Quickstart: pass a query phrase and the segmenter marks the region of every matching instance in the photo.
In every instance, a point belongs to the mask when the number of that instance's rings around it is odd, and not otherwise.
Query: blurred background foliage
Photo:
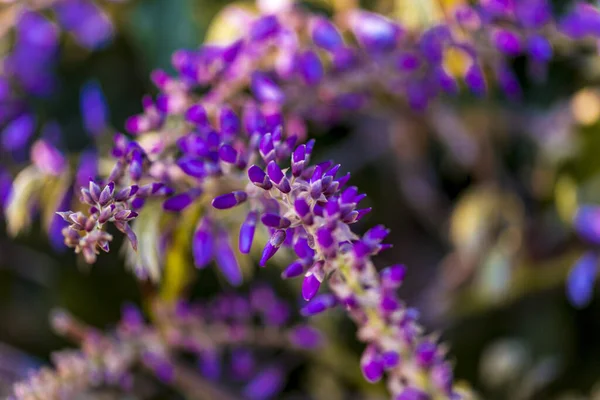
[[[380,256],[380,266],[403,260],[410,269],[402,296],[419,309],[427,329],[444,332],[459,379],[468,381],[487,399],[591,398],[600,390],[600,306],[597,296],[587,308],[578,311],[567,302],[563,285],[568,271],[585,248],[569,227],[578,203],[600,203],[600,60],[586,48],[570,49],[560,42],[561,54],[551,62],[546,81],[537,82],[524,59],[516,59],[513,66],[524,88],[524,99],[515,103],[496,93],[484,100],[466,96],[435,104],[427,113],[416,113],[396,104],[382,115],[356,115],[335,127],[311,126],[311,134],[319,137],[318,158],[333,158],[353,173],[353,182],[369,195],[367,200],[374,209],[366,224],[384,223],[392,229],[393,249]],[[176,49],[197,47],[207,36],[214,41],[231,35],[232,16],[223,11],[230,2],[219,0],[141,0],[107,5],[118,29],[112,45],[92,53],[73,44],[68,36],[63,38],[64,52],[58,68],[60,87],[54,96],[36,103],[36,115],[53,117],[61,124],[69,151],[78,152],[91,146],[90,138],[83,133],[79,107],[80,87],[89,80],[98,80],[109,104],[112,127],[122,127],[126,117],[141,111],[140,97],[154,91],[148,76],[155,67],[170,70],[171,53]],[[87,268],[69,251],[59,255],[53,252],[39,224],[28,233],[10,241],[3,232],[0,238],[0,393],[29,367],[45,362],[50,351],[68,345],[50,332],[47,316],[52,308],[61,306],[94,326],[105,327],[117,321],[122,302],[140,303],[144,289],[124,267],[119,252],[103,255],[93,269]],[[336,314],[318,318],[318,323],[332,333],[333,345],[314,362],[293,373],[289,388],[311,380],[314,399],[341,399],[342,388],[359,393],[381,393],[364,382],[358,370],[359,344],[355,341],[353,325]],[[393,14],[412,27],[430,25],[444,16],[440,4],[450,5],[458,1],[410,0],[359,2],[364,7]],[[219,279],[208,268],[197,277],[193,295],[203,297],[222,289]],[[306,5],[324,12],[352,5],[350,0],[316,0]],[[265,269],[254,278],[278,282],[282,294],[288,285],[277,279],[279,272]],[[185,263],[189,256],[179,254],[175,259]]]

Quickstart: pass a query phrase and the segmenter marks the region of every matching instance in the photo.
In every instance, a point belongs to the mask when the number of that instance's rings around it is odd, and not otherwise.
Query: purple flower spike
[[[319,83],[323,77],[324,71],[321,61],[315,52],[309,50],[301,54],[298,58],[298,66],[299,70],[304,82],[309,86],[313,86]]]
[[[380,380],[383,375],[384,371],[383,363],[379,354],[373,345],[369,345],[365,350],[361,358],[361,369],[363,374],[367,381],[374,383]]]
[[[248,170],[248,175],[251,182],[255,185],[263,189],[268,190],[272,188],[272,183],[267,176],[263,170],[259,167],[253,164]]]
[[[283,389],[284,383],[284,369],[279,366],[273,366],[262,371],[249,382],[243,390],[244,398],[251,400],[266,400],[274,397]]]
[[[567,296],[570,302],[577,308],[582,308],[588,305],[592,299],[594,283],[598,273],[598,264],[599,262],[598,255],[592,252],[588,252],[580,258],[570,272],[567,281]]]
[[[306,275],[303,281],[302,286],[302,295],[305,300],[309,301],[314,298],[320,288],[321,282],[315,274],[309,271]]]
[[[171,211],[178,212],[183,210],[189,206],[201,193],[201,189],[194,189],[174,196],[166,200],[163,204],[163,209],[167,211]]]
[[[100,85],[95,81],[90,81],[83,86],[80,97],[80,106],[83,118],[84,126],[87,132],[93,136],[97,136],[107,129],[108,111],[105,99]]]
[[[286,236],[286,232],[283,230],[277,230],[271,237],[267,243],[263,251],[259,264],[262,267],[264,267],[269,259],[273,257],[279,248],[285,240]]]
[[[229,236],[223,229],[217,237],[215,249],[215,257],[220,270],[226,279],[231,285],[236,286],[241,285],[243,279],[240,267],[232,248],[231,248]]]
[[[251,211],[247,216],[243,224],[241,225],[239,239],[239,248],[240,252],[245,254],[249,253],[251,248],[254,236],[256,224],[258,217],[258,213],[255,211]]]
[[[14,152],[24,148],[34,132],[35,126],[35,118],[30,114],[23,114],[16,118],[9,123],[0,134],[1,144],[2,148],[7,151]]]
[[[331,294],[323,294],[315,297],[305,306],[301,310],[301,314],[304,316],[311,316],[319,314],[333,307],[337,304],[336,298]]]
[[[265,226],[277,229],[286,229],[291,225],[291,221],[288,219],[272,213],[266,213],[261,217],[261,221]]]
[[[400,27],[387,18],[377,14],[363,11],[356,11],[351,17],[351,27],[360,44],[368,51],[373,52],[389,51],[395,48],[398,40],[402,32]]]
[[[314,349],[320,346],[323,342],[323,338],[320,332],[316,329],[312,327],[308,326],[298,326],[290,331],[288,335],[290,341],[296,346],[305,349]]]
[[[251,80],[251,90],[258,101],[265,102],[282,103],[285,99],[285,95],[279,86],[267,75],[261,72],[253,72]]]
[[[328,19],[321,17],[315,17],[311,22],[311,34],[313,42],[318,46],[328,51],[332,52],[343,46],[343,40],[341,35],[333,23],[331,23]]]
[[[212,202],[212,206],[217,209],[226,209],[231,208],[240,204],[247,200],[247,193],[243,191],[237,191],[230,193],[226,194],[216,197]]]
[[[280,191],[284,193],[288,193],[291,191],[291,187],[289,181],[285,176],[283,172],[280,168],[275,161],[271,161],[267,166],[267,173],[269,177]]]
[[[213,227],[211,221],[207,218],[202,218],[198,224],[192,240],[192,250],[195,268],[203,268],[207,266],[213,258],[214,252],[214,242],[212,229]]]
[[[288,279],[296,277],[302,275],[304,272],[305,265],[299,260],[293,262],[283,271],[281,275],[282,279]]]
[[[493,34],[492,40],[496,48],[501,52],[509,56],[516,56],[520,54],[522,50],[521,40],[517,34],[511,31],[504,29],[497,29]]]
[[[203,106],[199,104],[194,104],[186,110],[185,116],[186,120],[197,125],[202,126],[206,126],[208,123],[207,115],[205,110]]]

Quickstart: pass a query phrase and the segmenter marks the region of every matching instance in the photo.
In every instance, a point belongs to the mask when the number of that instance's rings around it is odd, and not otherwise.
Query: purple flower
[[[252,246],[258,215],[256,211],[252,211],[248,213],[248,214],[246,219],[242,225],[241,225],[239,237],[239,248],[240,252],[245,254],[249,253]]]
[[[226,209],[234,207],[246,201],[247,200],[247,196],[246,192],[240,191],[230,193],[226,194],[216,197],[212,202],[212,206],[217,209]]]
[[[351,27],[358,40],[367,51],[372,52],[388,51],[394,49],[402,32],[401,28],[393,22],[385,17],[377,14],[363,11],[355,11],[352,15],[350,21]]]
[[[315,297],[306,305],[301,310],[302,315],[306,316],[310,316],[314,315],[319,314],[333,307],[337,304],[337,300],[333,295],[329,294],[324,294]]]
[[[298,326],[290,331],[289,336],[291,342],[296,346],[307,349],[313,349],[319,347],[322,343],[323,340],[322,335],[318,330],[312,327],[308,326]]]
[[[580,258],[570,272],[567,281],[567,295],[571,303],[578,308],[582,308],[589,304],[592,298],[594,283],[598,273],[598,267],[599,259],[597,254],[593,252],[587,252]]]
[[[81,88],[80,102],[80,106],[83,118],[84,126],[87,132],[93,136],[96,136],[102,133],[107,128],[108,118],[108,111],[105,99],[100,85],[95,81],[89,81]]]
[[[234,286],[237,286],[241,285],[243,279],[240,267],[237,260],[230,243],[229,235],[222,229],[217,236],[215,246],[215,257],[219,268],[223,275],[230,284]]]
[[[31,114],[25,113],[13,120],[4,128],[0,134],[2,148],[7,151],[14,152],[24,148],[33,134],[35,127],[35,119]]]
[[[324,70],[321,62],[319,58],[315,52],[309,50],[299,55],[297,60],[298,64],[298,68],[301,76],[303,80],[307,85],[312,86],[317,85],[322,79],[324,74]]]
[[[174,196],[166,200],[163,204],[163,210],[170,211],[179,212],[183,210],[189,206],[201,193],[201,191],[197,189],[193,189],[183,193]]]
[[[260,102],[267,102],[282,103],[285,99],[285,95],[281,89],[270,77],[265,74],[261,72],[253,72],[251,80],[251,88],[254,95]]]
[[[574,218],[573,225],[576,232],[584,239],[593,244],[600,244],[600,207],[588,205],[580,206]]]
[[[380,380],[384,372],[383,363],[380,355],[373,345],[369,345],[365,350],[361,358],[361,368],[363,375],[367,381],[372,382],[376,382]]]
[[[497,49],[501,52],[507,55],[512,56],[516,56],[520,54],[522,49],[521,40],[517,34],[509,30],[505,29],[497,29],[492,35],[492,40]]]
[[[243,393],[245,397],[251,400],[266,400],[274,397],[284,388],[284,378],[283,369],[279,366],[273,366],[267,368],[260,372],[247,384],[243,390]]]
[[[328,19],[321,17],[315,17],[311,22],[310,28],[313,42],[320,47],[331,52],[343,46],[343,40],[341,35],[335,26]]]
[[[72,32],[77,41],[83,46],[92,49],[100,47],[106,44],[111,38],[113,34],[113,28],[112,24],[104,12],[96,6],[93,2],[86,0],[64,0],[54,5],[54,9],[56,13],[59,23],[68,31]]]
[[[31,149],[31,158],[33,162],[40,170],[46,174],[58,176],[63,172],[66,166],[66,161],[62,154],[54,147],[46,141],[41,139],[34,143]]]
[[[263,250],[263,252],[259,264],[261,266],[265,266],[267,261],[272,257],[273,257],[279,248],[285,240],[286,234],[284,230],[276,230],[270,238]]]
[[[194,263],[197,268],[205,268],[212,260],[214,255],[215,247],[213,236],[213,227],[211,222],[207,217],[200,219],[192,240],[192,250],[194,259]]]

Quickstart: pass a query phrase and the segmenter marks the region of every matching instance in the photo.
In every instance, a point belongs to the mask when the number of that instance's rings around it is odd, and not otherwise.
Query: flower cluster
[[[152,73],[153,81],[163,93],[157,101],[157,108],[164,112],[173,112],[189,104],[189,91],[196,88],[206,92],[200,99],[210,113],[218,113],[223,103],[230,103],[241,110],[250,103],[270,114],[283,111],[286,122],[297,129],[308,119],[330,121],[345,113],[376,106],[395,106],[404,100],[415,109],[423,110],[441,94],[457,94],[461,81],[474,95],[483,96],[488,89],[487,70],[510,99],[520,97],[520,84],[511,66],[512,60],[520,56],[529,57],[532,76],[540,79],[553,55],[553,43],[567,37],[572,40],[596,36],[600,15],[591,5],[577,4],[563,17],[555,17],[547,0],[516,1],[482,1],[473,6],[463,5],[446,10],[446,19],[421,31],[409,31],[397,22],[380,15],[354,8],[336,17],[336,24],[321,15],[309,13],[294,6],[292,2],[283,2],[277,13],[255,17],[240,9],[232,10],[242,38],[226,45],[207,44],[196,50],[180,50],[173,55],[172,63],[179,74],[178,78],[169,77],[162,69]],[[159,121],[152,110],[129,119],[127,130],[134,134],[156,128]]]
[[[16,39],[13,47],[9,53],[4,55],[1,61],[3,67],[0,76],[0,101],[3,105],[0,123],[5,126],[0,135],[1,147],[5,152],[17,152],[25,148],[35,131],[36,119],[30,107],[26,96],[46,96],[51,94],[56,85],[53,73],[59,49],[60,29],[72,34],[75,40],[83,47],[92,50],[102,46],[112,37],[113,27],[106,14],[91,0],[59,0],[61,1],[44,2],[44,6],[55,13],[56,22],[51,21],[44,15],[36,2],[20,2],[5,6],[14,8],[16,16],[15,23]]]
[[[81,349],[56,352],[52,357],[56,370],[44,368],[25,381],[15,384],[12,399],[49,398],[73,398],[90,390],[115,387],[128,393],[138,384],[137,367],[142,367],[161,381],[179,387],[184,391],[201,390],[206,392],[206,398],[222,399],[235,398],[230,386],[226,389],[219,383],[223,375],[237,386],[245,398],[262,399],[273,398],[285,385],[286,369],[273,360],[273,351],[285,351],[300,352],[320,346],[322,342],[321,333],[307,325],[291,325],[291,309],[266,286],[256,286],[248,296],[236,295],[221,295],[206,303],[181,303],[171,306],[156,302],[153,325],[147,324],[138,309],[130,305],[125,306],[118,326],[109,334],[105,334],[78,321],[64,311],[56,311],[51,319],[56,332],[77,342]],[[198,361],[199,369],[192,368],[185,360],[184,354],[192,354]]]
[[[38,130],[43,141],[53,146],[60,146],[60,127],[54,120],[43,121],[36,114],[34,109],[36,101],[41,98],[48,98],[55,93],[59,83],[55,74],[56,67],[59,62],[61,31],[69,34],[83,48],[93,51],[104,46],[113,36],[113,26],[107,14],[92,0],[53,0],[44,2],[34,1],[7,1],[0,9],[0,14],[11,14],[14,18],[2,18],[3,25],[0,29],[0,40],[8,41],[9,37],[8,31],[14,23],[14,42],[8,50],[0,56],[0,127],[0,152],[2,159],[0,166],[0,194],[0,204],[2,208],[8,207],[9,195],[12,189],[12,180],[6,170],[14,160],[19,163],[25,161],[28,152],[35,151],[32,139]],[[100,132],[106,118],[102,95],[96,84],[91,84],[84,88],[82,96],[85,104],[86,115],[92,115],[92,119],[86,117],[86,129],[91,133]]]
[[[357,325],[359,339],[366,344],[361,360],[363,375],[372,383],[385,377],[390,394],[397,400],[461,398],[444,348],[417,323],[418,313],[399,299],[396,292],[406,276],[403,264],[377,270],[373,258],[391,245],[383,243],[389,230],[379,225],[360,235],[350,228],[371,210],[357,207],[366,196],[349,184],[350,174],[339,175],[340,166],[330,161],[311,163],[315,140],[306,141],[306,120],[331,121],[350,111],[406,101],[414,109],[424,109],[442,93],[456,94],[462,81],[475,95],[484,95],[488,87],[485,70],[492,72],[503,91],[510,97],[518,97],[521,89],[509,63],[517,56],[527,55],[536,74],[543,71],[553,54],[553,42],[567,36],[575,40],[599,35],[600,15],[592,6],[578,4],[562,18],[555,18],[546,0],[502,1],[489,0],[447,11],[445,22],[418,32],[409,32],[394,20],[355,8],[337,17],[335,22],[286,3],[275,13],[248,18],[241,28],[242,38],[225,45],[204,45],[198,50],[180,50],[173,55],[176,77],[157,70],[151,76],[161,93],[155,98],[143,98],[143,113],[129,118],[125,128],[134,138],[116,134],[112,156],[116,163],[107,174],[98,172],[96,155],[82,157],[75,181],[82,185],[79,198],[87,210],[59,212],[65,244],[84,256],[87,263],[94,263],[100,250],[107,251],[113,236],[106,231],[108,222],[129,237],[128,262],[140,278],[159,280],[165,260],[163,249],[173,240],[173,230],[161,231],[165,218],[175,226],[194,223],[190,247],[195,266],[203,269],[214,260],[227,281],[235,287],[244,281],[238,256],[250,253],[258,235],[267,232],[258,263],[263,267],[283,248],[297,257],[281,274],[284,279],[302,276],[303,316],[313,316],[335,307],[344,308]],[[135,312],[127,315],[124,331],[136,333],[105,346],[125,346],[120,372],[139,361],[166,382],[177,378],[169,352],[174,347],[197,355],[205,376],[218,379],[221,369],[220,345],[265,339],[270,333],[246,330],[255,310],[266,325],[280,327],[287,322],[287,309],[259,290],[249,302],[235,298],[221,299],[206,312],[182,305],[175,310],[156,310],[155,328],[144,324]],[[62,154],[43,140],[31,151],[36,170],[14,181],[21,185],[8,203],[9,226],[23,226],[22,203],[41,184],[40,171],[59,178],[68,174]],[[99,89],[90,85],[83,99],[86,129],[95,135],[105,130],[105,112]],[[273,366],[242,389],[248,398],[265,398],[280,386],[281,372]],[[251,358],[244,349],[228,354],[236,377],[255,375]],[[314,330],[304,327],[280,342],[270,337],[269,342],[309,347],[318,341]],[[25,393],[40,384],[56,385],[63,378],[45,373],[19,389]],[[231,243],[230,231],[240,225],[237,250]],[[116,383],[112,369],[102,382]],[[81,368],[87,378],[75,381],[89,385],[91,375]],[[452,57],[462,58],[459,69],[453,68]],[[65,198],[60,210],[69,209],[70,199]],[[98,351],[83,355],[97,357]]]

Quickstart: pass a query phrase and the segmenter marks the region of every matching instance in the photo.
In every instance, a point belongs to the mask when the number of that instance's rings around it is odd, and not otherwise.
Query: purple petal
[[[293,262],[283,271],[281,275],[282,279],[287,279],[299,276],[303,274],[305,269],[304,264],[300,261],[298,260]]]
[[[321,61],[315,52],[309,50],[303,53],[299,56],[297,61],[299,70],[304,82],[309,86],[313,86],[319,83],[323,77],[324,71]]]
[[[215,248],[212,229],[212,224],[208,218],[202,218],[197,227],[192,240],[192,250],[194,261],[196,268],[203,268],[207,266],[213,258]]]
[[[105,99],[100,85],[95,81],[88,81],[82,88],[80,98],[80,107],[83,119],[84,126],[87,132],[93,136],[97,136],[107,129],[108,111]]]
[[[251,211],[247,216],[243,224],[241,225],[239,239],[239,248],[240,252],[245,254],[249,253],[252,246],[258,214],[256,211]]]
[[[250,30],[250,39],[253,41],[261,41],[271,37],[276,34],[279,30],[279,23],[276,16],[272,15],[268,15],[260,18],[254,22]]]
[[[73,33],[78,42],[85,47],[93,49],[103,46],[112,37],[113,31],[113,27],[107,15],[92,2],[85,0],[66,0],[57,3],[54,7],[59,23],[67,30]]]
[[[248,197],[247,193],[243,191],[237,191],[230,193],[226,194],[216,197],[212,202],[212,206],[217,209],[228,209],[238,205],[246,201]]]
[[[592,252],[587,252],[577,262],[570,272],[566,283],[568,300],[577,308],[582,308],[588,305],[592,299],[594,284],[598,271],[598,255]]]
[[[310,326],[298,326],[290,331],[288,334],[289,340],[296,346],[306,349],[313,349],[318,347],[322,344],[323,340],[322,334],[316,329]]]
[[[244,397],[253,400],[266,400],[274,397],[283,389],[284,383],[284,369],[279,366],[274,366],[263,370],[250,381],[243,390]]]
[[[368,51],[378,52],[391,50],[395,48],[402,31],[398,25],[385,17],[377,14],[363,11],[357,11],[351,17],[350,25],[353,31],[358,40],[364,48]]]
[[[308,301],[314,298],[320,288],[321,282],[314,274],[309,272],[305,277],[302,284],[302,295],[304,299]]]
[[[259,264],[261,266],[265,266],[267,261],[272,258],[279,248],[282,245],[286,238],[286,232],[283,230],[278,230],[273,233],[266,245],[263,251]]]
[[[194,104],[186,111],[185,116],[186,120],[193,123],[197,125],[204,126],[208,124],[207,114],[203,106],[199,104]]]
[[[316,17],[311,22],[311,33],[313,42],[318,46],[324,49],[332,52],[343,45],[343,40],[341,35],[333,23],[331,23],[328,19],[321,17]]]
[[[183,210],[187,207],[202,193],[198,190],[190,190],[190,191],[176,195],[166,200],[163,204],[163,209],[167,211],[173,211],[178,212]]]
[[[228,282],[234,286],[239,286],[243,280],[241,269],[231,246],[229,236],[223,229],[218,235],[215,248],[215,257],[219,268]]]
[[[261,102],[267,102],[282,103],[285,99],[285,95],[279,86],[266,74],[257,71],[252,74],[250,87],[257,100]]]
[[[593,206],[585,205],[578,208],[573,224],[575,231],[584,239],[593,244],[600,244],[600,206]]]
[[[384,371],[383,364],[380,356],[377,352],[374,347],[370,345],[365,350],[361,358],[361,369],[366,380],[372,383],[379,381],[383,375]]]
[[[19,150],[26,146],[34,131],[35,127],[35,118],[30,114],[25,113],[11,121],[3,130],[0,135],[2,147],[7,151],[14,152]]]

